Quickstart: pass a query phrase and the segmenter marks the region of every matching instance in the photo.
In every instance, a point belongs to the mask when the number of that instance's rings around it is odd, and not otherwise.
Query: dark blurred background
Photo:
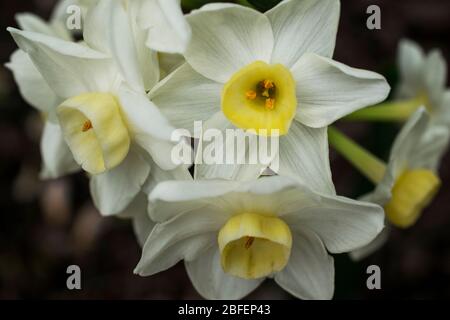
[[[143,278],[133,275],[132,271],[140,256],[140,250],[129,222],[113,218],[101,218],[91,203],[86,176],[80,174],[53,181],[40,181],[38,175],[40,168],[39,138],[42,127],[40,116],[22,100],[10,74],[3,66],[17,47],[6,31],[7,26],[16,26],[14,14],[29,11],[48,19],[55,1],[51,0],[0,0],[1,27],[0,38],[0,158],[0,299],[177,299],[200,298],[189,282],[182,264],[150,278]],[[415,226],[405,231],[394,231],[387,245],[371,257],[359,263],[352,263],[346,255],[336,255],[336,299],[359,299],[412,298],[417,299],[450,298],[450,176],[449,155],[444,158],[440,173],[443,185],[436,199]],[[450,0],[343,0],[335,59],[350,65],[379,72],[386,76],[394,88],[396,81],[395,59],[398,42],[404,36],[414,40],[426,49],[440,48],[448,61],[450,46]],[[399,127],[391,124],[341,123],[339,127],[378,156],[385,158]],[[342,195],[356,197],[370,190],[372,186],[340,157],[332,152],[332,167],[337,190]],[[273,283],[268,281],[248,298],[257,299],[285,299],[291,297]],[[82,291],[70,291],[66,289],[66,267],[75,264],[82,268]],[[382,273],[382,289],[371,291],[366,288],[366,267],[372,264],[380,265]],[[379,5],[382,13],[382,29],[371,31],[366,28],[367,7],[373,4]]]

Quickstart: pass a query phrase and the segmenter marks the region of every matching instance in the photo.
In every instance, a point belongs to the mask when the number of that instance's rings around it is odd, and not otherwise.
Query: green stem
[[[351,121],[373,121],[396,122],[402,122],[407,120],[419,107],[427,104],[423,96],[419,96],[413,99],[400,101],[388,102],[373,106],[368,107],[357,111],[351,114],[344,118],[344,120]]]
[[[334,127],[328,127],[329,144],[335,149],[373,183],[377,184],[382,180],[386,170],[386,166],[384,162],[357,144]]]

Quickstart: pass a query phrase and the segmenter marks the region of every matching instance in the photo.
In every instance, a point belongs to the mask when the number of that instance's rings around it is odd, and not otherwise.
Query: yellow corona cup
[[[57,109],[58,116],[65,138],[74,157],[78,164],[80,164],[84,170],[92,174],[99,174],[115,167],[121,163],[128,153],[130,145],[130,138],[126,124],[122,117],[119,104],[117,100],[113,95],[106,93],[87,93],[69,99],[63,102]]]
[[[401,228],[408,228],[416,222],[424,208],[428,206],[438,191],[441,184],[440,180],[432,171],[423,169],[417,169],[415,170],[407,170],[398,178],[392,190],[392,198],[385,206],[385,210],[387,217],[392,224]]]
[[[285,135],[289,129],[296,112],[297,102],[295,86],[295,82],[289,70],[280,64],[271,65],[261,61],[257,61],[237,71],[224,86],[222,94],[222,110],[226,117],[236,126],[242,129],[251,129],[262,135],[273,135],[273,132],[278,132],[279,135]]]
[[[292,236],[289,228],[285,222],[276,217],[250,213],[244,213],[231,218],[220,231],[218,237],[218,241],[221,254],[221,261],[222,267],[226,273],[245,279],[256,279],[267,276],[284,268],[288,262],[292,244]]]

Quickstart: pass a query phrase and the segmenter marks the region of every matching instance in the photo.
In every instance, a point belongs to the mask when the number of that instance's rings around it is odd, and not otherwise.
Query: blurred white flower
[[[361,259],[372,253],[383,245],[388,238],[389,229],[393,227],[407,228],[414,224],[420,217],[424,209],[429,205],[440,188],[441,182],[438,176],[439,163],[447,147],[449,139],[449,134],[447,130],[434,131],[432,136],[429,135],[429,126],[430,118],[422,107],[413,115],[404,126],[394,142],[388,163],[385,167],[384,172],[373,193],[364,196],[362,200],[372,202],[384,206],[386,217],[386,222],[389,226],[370,244],[351,253],[352,259]]]
[[[278,176],[261,178],[251,182],[221,181],[175,181],[161,182],[149,196],[152,208],[149,215],[157,223],[144,245],[142,257],[135,272],[143,276],[155,274],[171,267],[184,259],[188,274],[199,294],[210,299],[238,299],[247,295],[262,283],[266,277],[274,277],[275,281],[286,290],[297,297],[305,299],[331,299],[334,289],[334,271],[333,258],[326,252],[337,253],[347,252],[370,242],[383,229],[383,212],[380,206],[339,197],[320,195],[299,182]]]
[[[205,127],[223,130],[237,127],[242,129],[267,130],[277,129],[280,133],[280,159],[279,174],[298,177],[316,190],[328,193],[334,193],[329,164],[326,126],[345,115],[358,109],[385,99],[390,89],[382,76],[372,72],[351,68],[330,59],[333,54],[341,5],[338,0],[322,1],[312,0],[298,1],[286,0],[264,14],[249,8],[232,4],[210,4],[188,15],[187,19],[192,29],[192,37],[185,54],[186,62],[151,91],[150,96],[175,126],[193,131],[194,121],[205,121]],[[255,179],[265,169],[265,165],[218,165],[196,165],[196,178]]]
[[[130,2],[126,9],[122,1],[101,0],[87,12],[83,33],[84,43],[75,43],[42,33],[18,30],[13,28],[8,29],[22,50],[28,54],[36,67],[58,99],[62,101],[59,106],[48,111],[49,119],[55,119],[60,124],[66,140],[78,164],[91,175],[91,191],[95,204],[104,215],[116,214],[125,209],[140,191],[150,171],[150,165],[146,157],[150,155],[157,165],[166,170],[173,170],[176,166],[172,161],[170,152],[173,144],[169,140],[173,129],[146,95],[159,79],[159,69],[156,53],[148,49],[142,40],[146,33],[136,25],[134,2]]]

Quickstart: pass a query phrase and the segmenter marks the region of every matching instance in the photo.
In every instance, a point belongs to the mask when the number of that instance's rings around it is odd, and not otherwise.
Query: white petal
[[[305,229],[294,235],[293,244],[288,264],[285,269],[275,275],[275,280],[282,288],[298,298],[305,299],[317,299],[323,300],[332,298],[334,291],[334,264],[333,259],[327,252],[320,238],[312,231]]]
[[[335,191],[331,176],[329,156],[327,128],[316,129],[307,127],[294,120],[287,135],[280,138],[279,170],[270,167],[280,175],[294,177],[314,190],[321,193],[330,194],[335,194]]]
[[[102,174],[98,175],[92,176],[90,183],[91,195],[96,206],[102,214],[107,216],[117,214],[124,210],[133,200],[140,191],[142,186],[146,180],[150,171],[150,167],[142,156],[135,149],[130,149],[130,152],[121,164],[115,168]]]
[[[262,283],[264,279],[250,280],[246,280],[231,276],[223,272],[220,261],[220,253],[217,245],[214,245],[196,259],[185,263],[187,272],[196,290],[206,299],[225,300],[232,300],[241,299],[246,296],[258,287]]]
[[[170,141],[171,135],[174,129],[167,120],[161,113],[157,106],[143,93],[139,93],[124,86],[119,89],[119,97],[123,112],[129,126],[130,130],[139,144],[146,150],[146,139],[158,139],[166,141]]]
[[[158,53],[157,57],[158,57],[160,69],[161,69],[161,79],[165,78],[185,63],[185,60],[183,56],[179,54]]]
[[[202,208],[206,206],[215,206],[214,211],[222,211],[221,215],[226,219],[236,212],[255,212],[272,214],[276,214],[280,203],[284,203],[284,194],[286,189],[290,189],[298,186],[298,182],[289,178],[278,176],[274,176],[246,182],[219,180],[173,181],[169,181],[163,182],[156,186],[152,193],[150,194],[149,199],[154,205],[151,213],[152,217],[155,221],[164,221],[180,213],[198,208]],[[298,192],[295,196],[296,200],[300,198]],[[303,201],[304,205],[308,205],[309,202]]]
[[[150,218],[147,212],[147,206],[148,202],[147,197],[144,193],[140,192],[124,211],[118,214],[121,217],[128,218],[132,218],[132,224],[134,232],[140,245],[143,246],[146,240],[152,231],[155,224]],[[151,170],[153,171],[153,167]]]
[[[411,98],[417,94],[423,80],[424,56],[423,50],[415,43],[404,38],[400,43],[398,51],[397,62],[399,69],[401,80],[400,88],[398,89],[397,96],[400,98]]]
[[[168,141],[158,139],[148,136],[137,136],[137,141],[142,147],[151,157],[158,167],[164,170],[175,170],[179,166],[183,166],[188,164],[183,163],[179,164],[184,160],[182,159],[174,158],[178,156],[172,155],[172,151],[176,144]],[[182,140],[178,143],[187,144],[186,140]],[[191,146],[187,145],[186,147],[188,148]]]
[[[159,53],[148,48],[146,44],[147,32],[138,25],[138,17],[142,12],[140,1],[132,1],[128,3],[127,9],[131,27],[134,37],[134,44],[136,48],[136,52],[140,68],[140,74],[143,78],[145,89],[147,91],[151,90],[157,83],[160,79],[160,65],[158,60]]]
[[[390,88],[384,77],[376,73],[364,70],[352,68],[336,61],[313,54],[305,54],[300,59],[297,64],[293,67],[292,71],[297,84],[297,90],[298,108],[296,116],[297,120],[306,125],[313,127],[323,127],[331,124],[340,118],[364,107],[375,104],[384,100],[388,95]]]
[[[162,112],[176,128],[183,128],[188,130],[193,134],[194,121],[204,121],[208,119],[221,109],[221,97],[222,85],[206,78],[199,74],[189,65],[185,63],[161,82],[151,91],[150,96],[151,100],[159,107]]]
[[[41,142],[41,151],[43,166],[41,177],[45,179],[54,179],[80,170],[79,166],[75,161],[72,154],[67,145],[63,136],[60,126],[47,121],[45,124]]]
[[[122,74],[129,86],[138,91],[144,91],[144,85],[141,66],[139,61],[137,49],[136,49],[134,36],[128,16],[121,2],[117,1],[103,0],[109,2],[113,2],[112,6],[111,19],[108,32],[109,31],[111,35],[111,48],[112,54]],[[157,65],[154,66],[156,69]]]
[[[165,270],[171,267],[183,259],[191,261],[195,259],[201,253],[213,244],[217,242],[217,232],[224,223],[223,218],[209,210],[196,210],[178,216],[164,223],[157,224],[148,238],[144,246],[141,259],[135,270],[136,273],[142,276],[148,276]]]
[[[48,85],[47,83],[36,68],[27,54],[21,50],[16,50],[11,57],[11,62],[6,65],[13,73],[15,81],[19,88],[20,93],[26,102],[38,110],[46,113],[54,109],[58,104],[59,100],[55,94]]]
[[[445,91],[445,87],[447,79],[447,65],[445,60],[440,50],[435,50],[431,51],[425,60],[424,70],[425,74],[425,85],[428,90],[430,100],[433,104],[437,104],[441,102],[443,92]]]
[[[340,2],[337,0],[321,1],[313,0],[305,0],[301,1],[293,0],[284,1],[274,8],[266,13],[271,22],[275,40],[274,49],[272,56],[272,63],[281,63],[288,67],[292,67],[297,62],[301,56],[307,52],[315,53],[327,57],[332,57],[334,50],[340,13]]]
[[[153,220],[160,222],[174,217],[179,214],[199,208],[204,207],[207,203],[206,199],[213,199],[222,196],[239,188],[239,183],[230,181],[195,181],[189,180],[181,181],[166,181],[158,184],[149,195],[149,200],[152,204],[149,211]],[[224,216],[229,216],[230,214],[223,213]]]
[[[88,11],[85,18],[83,29],[83,40],[87,43],[89,47],[109,55],[111,52],[110,41],[112,37],[111,30],[112,25],[109,24],[112,22],[112,7],[116,1],[105,0],[95,1]]]
[[[22,13],[16,15],[16,19],[21,29],[27,31],[31,31],[44,34],[55,37],[58,37],[64,40],[72,41],[70,34],[66,28],[61,30],[52,26],[52,25],[47,23],[39,17],[33,14],[29,13]]]
[[[192,28],[193,36],[185,55],[186,60],[197,71],[210,79],[223,83],[227,82],[232,75],[243,67],[258,60],[269,62],[273,47],[273,33],[268,18],[257,11],[242,6],[227,4],[228,5],[205,6],[201,9],[193,11],[187,18]]]
[[[384,227],[384,214],[383,209],[379,206],[371,203],[367,203],[342,197],[330,196],[321,196],[320,200],[315,203],[303,208],[301,203],[298,203],[297,210],[294,202],[284,204],[293,211],[290,213],[284,213],[283,218],[293,230],[300,230],[305,227],[314,231],[323,241],[328,250],[333,253],[340,253],[350,251],[365,245],[372,241]]]
[[[152,160],[151,166],[152,168],[148,180],[143,187],[143,191],[149,195],[159,183],[166,181],[173,180],[185,180],[192,181],[192,177],[188,169],[184,166],[179,166],[173,170],[163,170],[159,167]]]
[[[184,53],[191,37],[191,29],[184,16],[180,6],[180,0],[143,0],[140,14],[138,17],[138,22],[140,26],[148,31],[148,35],[146,44],[150,48],[157,51],[171,53]]]
[[[448,147],[450,135],[449,128],[445,126],[430,124],[424,134],[420,138],[419,146],[415,148],[415,152],[412,153],[409,162],[410,166],[414,168],[420,168],[429,169],[436,172],[439,170],[440,163]]]
[[[387,241],[390,233],[390,229],[389,227],[385,227],[372,242],[365,246],[350,252],[350,256],[354,261],[358,261],[363,259],[367,257],[382,247]]]
[[[420,147],[419,142],[424,135],[427,129],[429,121],[429,114],[422,108],[418,110],[410,117],[397,136],[393,144],[388,165],[392,167],[394,177],[396,178],[407,167],[409,167],[410,160],[413,158],[415,153],[420,152]]]
[[[211,129],[216,129],[223,133],[208,140],[203,136],[199,140],[196,148],[194,178],[199,180],[204,179],[218,179],[248,181],[254,180],[259,177],[264,170],[269,166],[271,162],[278,154],[276,151],[270,152],[266,152],[267,159],[261,159],[260,154],[261,142],[259,137],[252,134],[248,134],[242,130],[236,128],[220,111],[204,123],[203,133],[207,132]],[[271,150],[270,146],[272,142],[269,138],[267,141],[267,151]],[[212,153],[214,157],[209,156]],[[216,154],[221,156],[215,157]],[[233,154],[230,150],[234,150]],[[210,150],[211,147],[214,151]]]
[[[22,31],[12,28],[7,28],[20,48],[27,52],[34,64],[54,92],[61,98],[69,98],[87,92],[109,91],[113,82],[115,81],[116,74],[111,61],[108,57],[83,45],[62,40],[52,37],[32,32]]]

